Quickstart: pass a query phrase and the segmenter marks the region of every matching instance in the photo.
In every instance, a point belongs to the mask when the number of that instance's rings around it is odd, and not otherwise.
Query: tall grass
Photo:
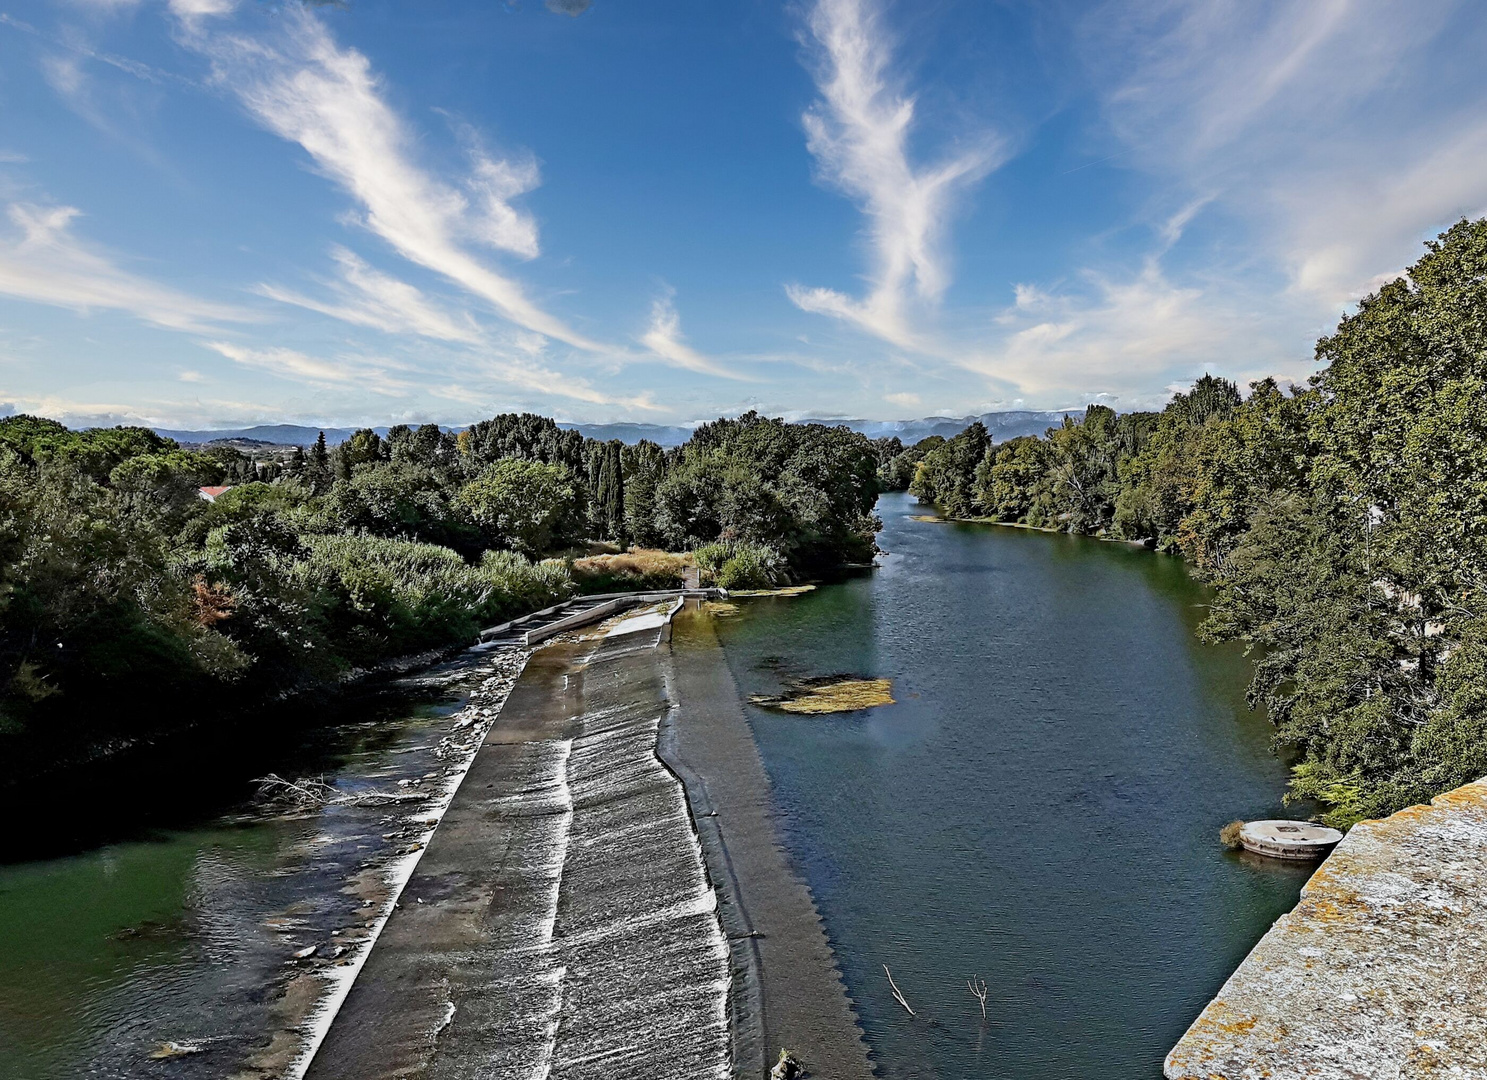
[[[301,565],[302,576],[324,599],[327,615],[339,633],[337,647],[344,647],[349,661],[362,663],[401,653],[473,640],[481,627],[507,617],[553,604],[573,593],[572,580],[562,562],[548,561],[536,564],[513,552],[488,552],[478,566],[471,566],[454,551],[433,544],[364,535],[306,537],[308,556]]]

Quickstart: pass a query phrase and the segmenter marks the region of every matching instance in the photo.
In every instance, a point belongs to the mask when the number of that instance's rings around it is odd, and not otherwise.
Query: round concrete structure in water
[[[1245,823],[1241,831],[1240,842],[1245,849],[1258,854],[1276,858],[1295,859],[1317,859],[1325,856],[1344,836],[1339,830],[1302,821],[1269,819]]]

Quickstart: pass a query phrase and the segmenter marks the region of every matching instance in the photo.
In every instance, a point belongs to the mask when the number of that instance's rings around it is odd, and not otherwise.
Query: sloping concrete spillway
[[[1310,879],[1296,908],[1276,922],[1166,1058],[1167,1080],[1259,1080],[1265,1078],[1349,1080],[1487,1077],[1487,781],[1483,779],[1386,818],[1357,824]]]
[[[607,1080],[706,1080],[730,1075],[729,955],[682,787],[655,756],[658,728],[669,709],[657,644],[668,628],[654,620],[629,626],[635,632],[551,645],[534,654],[473,764],[306,1075],[313,1080],[374,1080],[391,1077]]]

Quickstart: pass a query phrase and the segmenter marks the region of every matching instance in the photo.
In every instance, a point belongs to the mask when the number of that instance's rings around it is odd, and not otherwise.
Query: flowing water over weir
[[[535,655],[480,752],[309,1071],[311,1080],[402,1076],[536,1080],[543,1077],[702,1080],[729,1076],[728,950],[681,785],[656,757],[657,732],[670,707],[659,643],[669,628],[634,619],[630,625],[548,647]]]

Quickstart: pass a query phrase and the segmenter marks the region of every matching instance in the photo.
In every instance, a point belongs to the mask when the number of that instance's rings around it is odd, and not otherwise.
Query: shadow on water
[[[843,716],[804,718],[751,709],[750,716],[773,786],[788,846],[817,897],[881,1072],[886,1078],[1155,1078],[1168,1049],[1270,923],[1293,905],[1310,868],[1242,860],[1219,847],[1216,833],[1228,819],[1280,815],[1287,768],[1270,751],[1270,726],[1243,702],[1250,668],[1239,647],[1201,645],[1194,636],[1207,596],[1180,561],[1127,546],[1023,530],[913,520],[922,511],[902,495],[881,501],[886,555],[878,572],[797,597],[755,601],[719,627],[730,664],[744,694],[775,692],[783,670],[804,675],[851,671],[892,679],[897,705]],[[893,1002],[881,969],[885,962],[918,1014],[912,1019]],[[972,975],[987,980],[987,1021],[965,984]]]
[[[270,772],[292,777],[321,776],[343,792],[418,783],[440,765],[436,746],[464,697],[457,686],[361,693],[318,712],[284,709],[248,730],[212,731],[65,780],[42,801],[10,812],[0,867],[0,1080],[281,1075],[288,1058],[270,1051],[276,1034],[296,1024],[323,964],[333,963],[339,941],[367,921],[359,874],[393,857],[404,829],[399,809],[334,805],[286,814],[252,804],[253,779]],[[171,1040],[196,1051],[176,1059],[152,1056]],[[315,956],[297,961],[294,954],[311,945]]]

